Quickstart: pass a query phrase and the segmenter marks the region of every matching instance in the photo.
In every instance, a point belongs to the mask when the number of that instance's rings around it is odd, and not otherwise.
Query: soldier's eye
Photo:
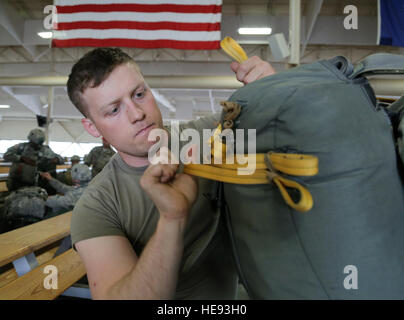
[[[146,92],[146,90],[147,89],[143,88],[138,91],[134,93],[134,98],[136,99],[140,99],[144,97]]]
[[[116,114],[119,110],[119,106],[114,106],[109,113],[111,115],[112,115]]]

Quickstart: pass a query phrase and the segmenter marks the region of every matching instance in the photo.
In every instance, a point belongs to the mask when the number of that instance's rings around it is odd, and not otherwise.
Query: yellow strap
[[[231,57],[240,63],[248,59],[247,55],[241,46],[234,40],[230,37],[225,37],[220,43],[222,49]]]
[[[312,208],[313,204],[313,199],[309,191],[298,183],[294,181],[279,176],[273,178],[273,182],[277,185],[280,191],[283,198],[288,205],[294,209],[300,212],[304,212],[308,211]],[[295,203],[291,198],[285,187],[296,188],[300,193],[300,199],[298,203]]]
[[[313,205],[313,198],[308,190],[295,181],[287,179],[272,171],[268,171],[267,163],[269,158],[271,162],[271,170],[275,169],[293,175],[300,175],[311,176],[317,174],[318,170],[318,161],[317,157],[307,155],[291,154],[273,153],[272,152],[265,154],[256,154],[256,169],[253,174],[245,175],[241,175],[237,172],[246,168],[247,164],[241,165],[237,163],[237,158],[235,157],[235,164],[208,164],[204,165],[198,164],[189,164],[184,166],[184,172],[188,174],[226,183],[247,184],[267,184],[272,180],[278,187],[282,196],[287,204],[294,209],[300,212],[305,212],[310,210]],[[286,189],[287,187],[297,189],[300,193],[300,199],[296,204],[292,199]]]
[[[243,184],[267,184],[269,183],[266,170],[256,170],[253,174],[249,175],[238,175],[237,170],[216,167],[211,165],[205,164],[189,164],[184,166],[184,173],[217,181],[220,181],[228,183]]]
[[[270,169],[271,167],[276,170],[290,175],[299,176],[312,176],[318,174],[318,158],[310,155],[279,153],[269,152],[266,154],[255,154],[256,160],[256,169]],[[234,156],[233,164],[218,164],[212,163],[212,166],[236,170],[240,170],[247,167],[249,163],[241,164],[239,163],[236,156]],[[224,152],[222,159],[226,161],[226,156]],[[268,157],[270,161],[268,165]]]

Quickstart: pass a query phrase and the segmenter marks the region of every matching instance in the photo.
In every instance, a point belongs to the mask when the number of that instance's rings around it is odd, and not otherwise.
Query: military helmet
[[[71,172],[72,181],[73,180],[78,180],[81,182],[86,182],[91,180],[91,172],[88,166],[84,164],[76,164],[72,167]]]
[[[71,158],[71,162],[80,162],[80,157],[76,155],[73,155]]]
[[[43,131],[39,129],[34,129],[29,132],[28,139],[29,141],[35,143],[39,145],[41,145],[44,143],[45,139],[45,135]]]

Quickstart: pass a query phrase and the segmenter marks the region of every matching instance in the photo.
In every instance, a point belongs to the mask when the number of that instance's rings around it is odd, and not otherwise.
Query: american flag
[[[221,33],[220,32],[222,0],[115,0],[54,0],[57,10],[57,22],[54,26],[52,45],[56,47],[109,47],[162,48],[167,48],[189,50],[214,50],[220,48]]]
[[[404,0],[378,0],[378,30],[377,43],[381,45],[386,45],[404,47]]]

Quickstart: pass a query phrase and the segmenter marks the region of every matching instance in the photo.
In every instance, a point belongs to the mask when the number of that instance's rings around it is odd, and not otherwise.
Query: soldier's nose
[[[136,104],[132,102],[130,103],[129,103],[126,109],[127,115],[130,122],[133,123],[144,119],[145,115],[145,114],[142,108],[141,108]]]

